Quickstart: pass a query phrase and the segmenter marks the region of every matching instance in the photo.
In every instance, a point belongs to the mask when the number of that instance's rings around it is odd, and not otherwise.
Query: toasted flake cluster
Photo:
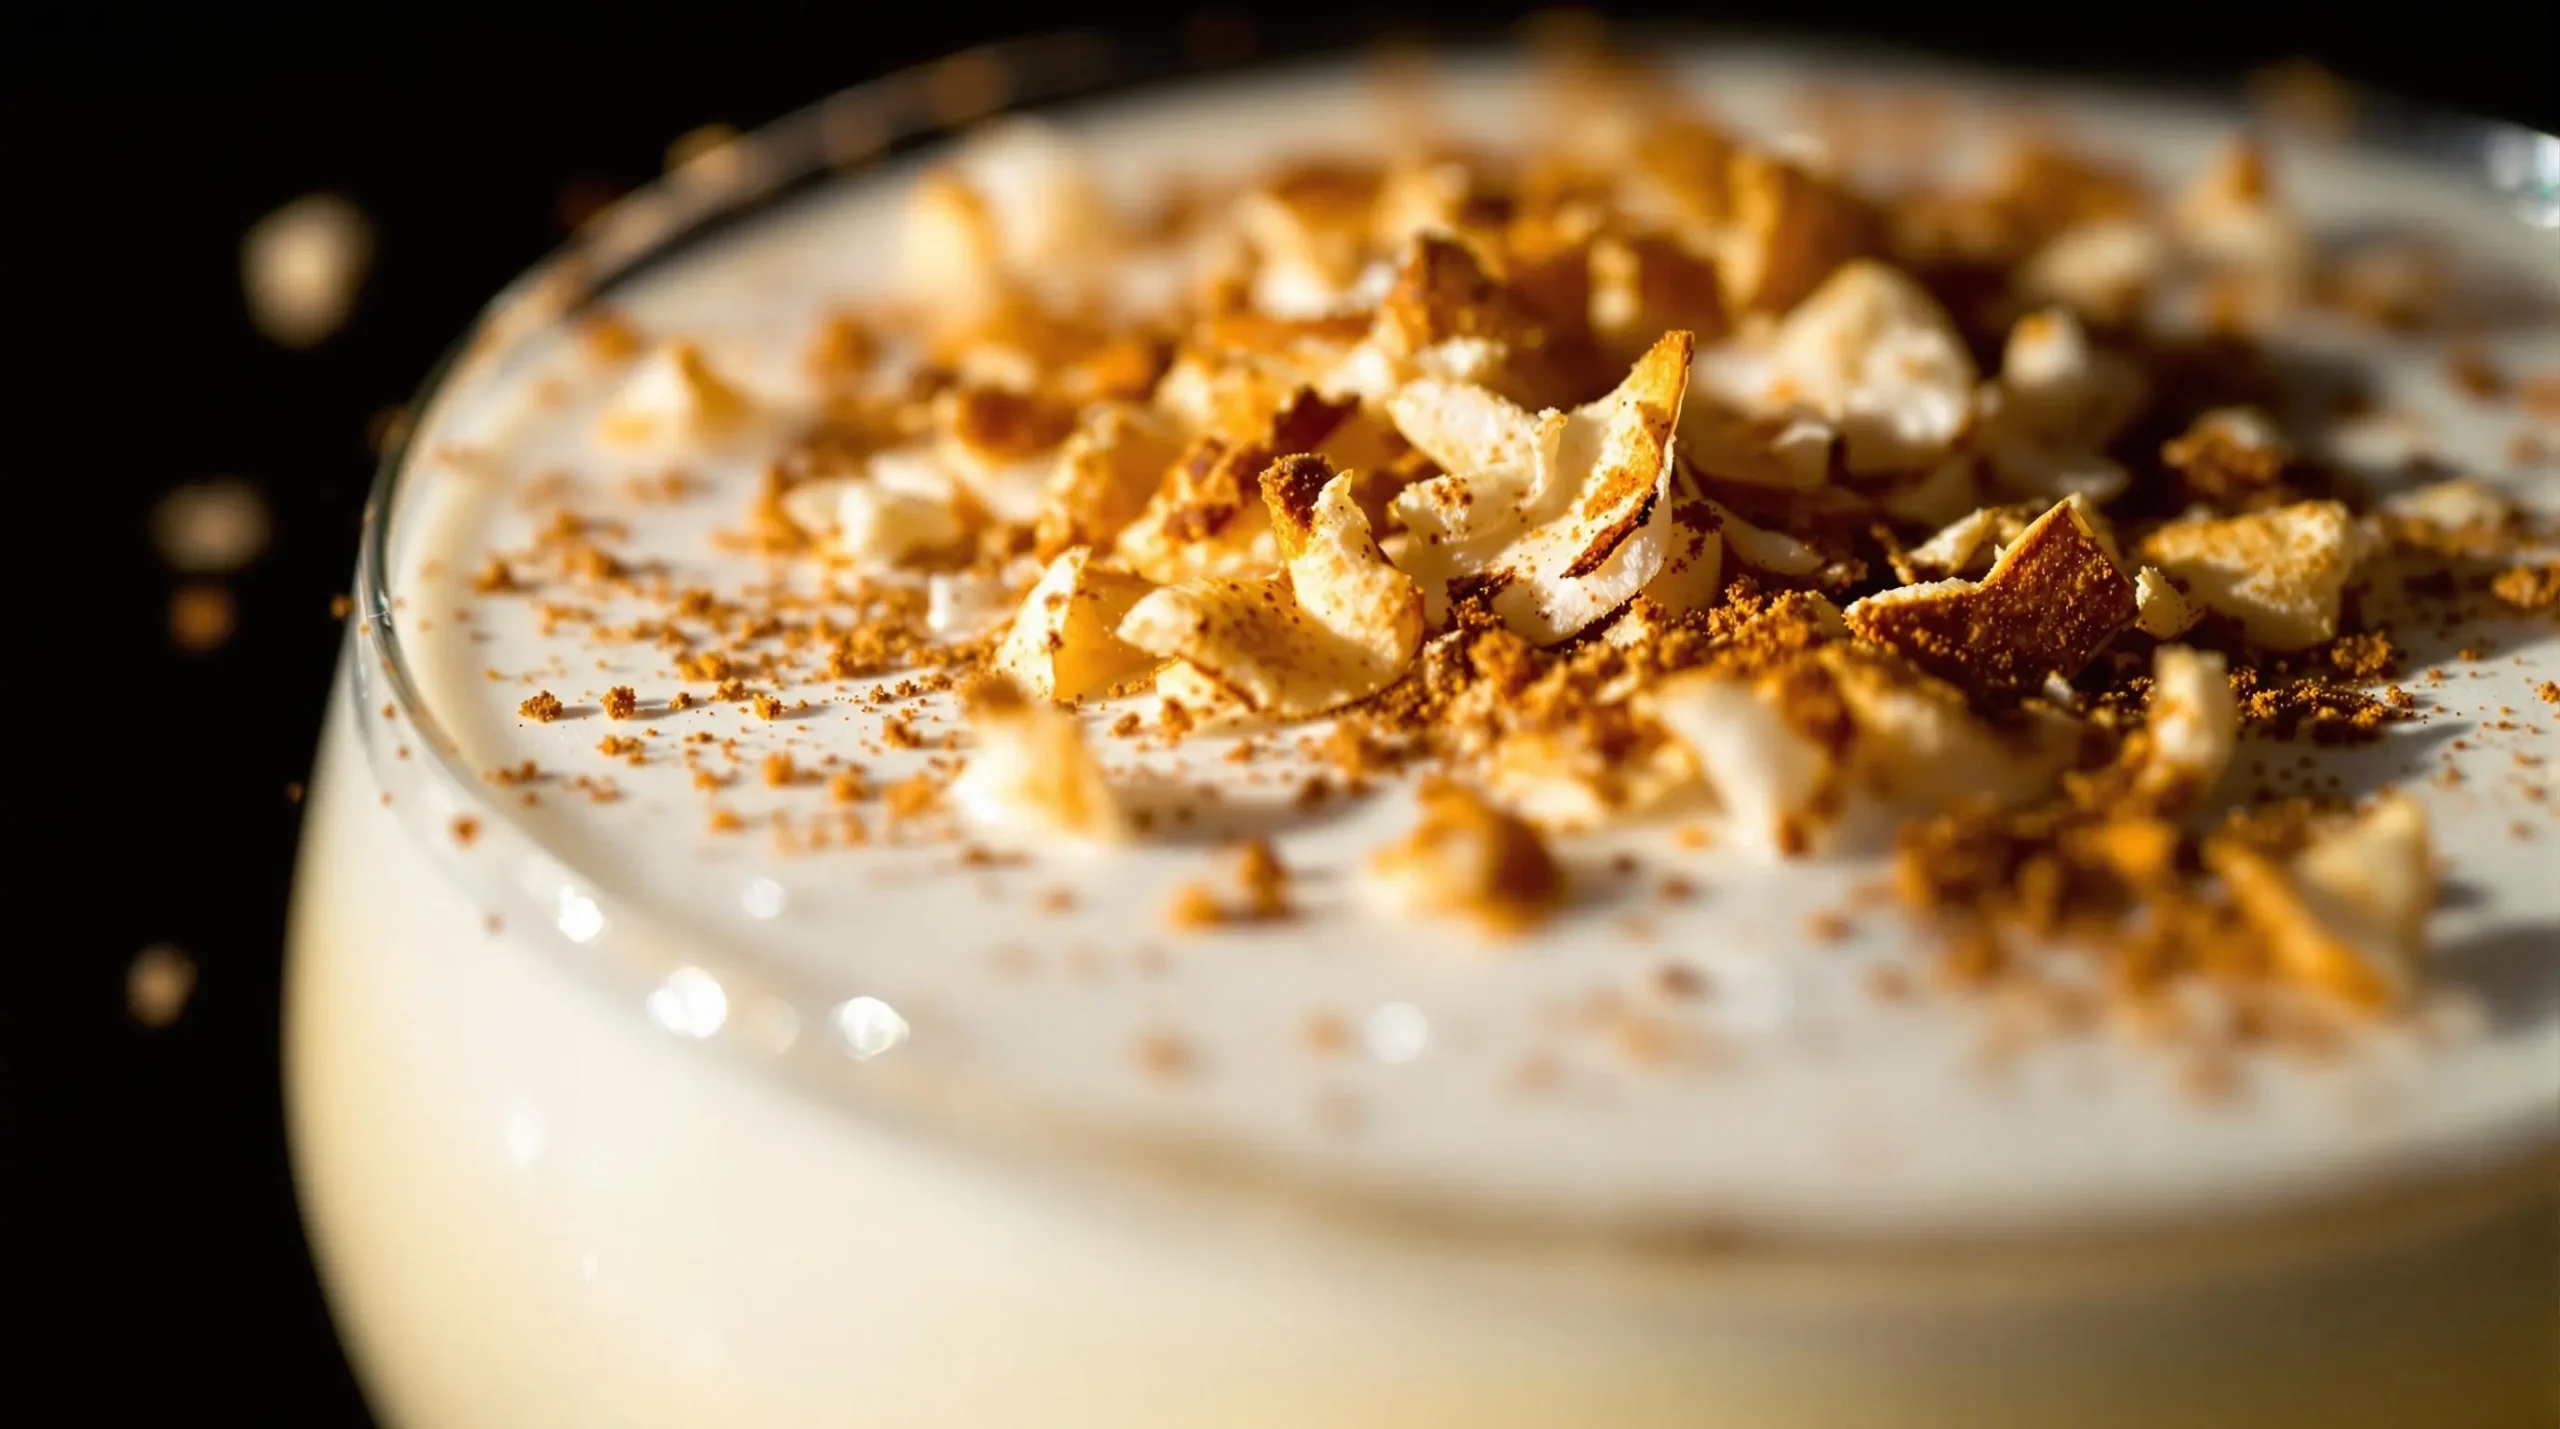
[[[666,454],[764,432],[777,445],[739,540],[823,571],[827,596],[778,620],[694,591],[674,595],[684,619],[743,636],[718,650],[665,623],[677,675],[776,719],[793,672],[844,680],[927,667],[903,692],[963,685],[970,728],[951,769],[884,790],[894,825],[948,801],[991,841],[1105,844],[1149,835],[1088,743],[1080,706],[1111,700],[1113,735],[1292,728],[1342,779],[1310,783],[1303,804],[1419,774],[1419,823],[1368,869],[1397,907],[1518,933],[1560,912],[1571,893],[1551,840],[1644,818],[1678,818],[1705,842],[1781,858],[1891,853],[1903,901],[1951,933],[1952,962],[1980,974],[2055,942],[2102,949],[2127,987],[2193,975],[2298,984],[2372,1010],[2398,1004],[2418,970],[2434,877],[2416,804],[2210,819],[2244,738],[2367,736],[2406,706],[2350,687],[2388,674],[2389,639],[2358,621],[2359,592],[2383,552],[2515,556],[2520,516],[2476,484],[2446,483],[2378,508],[2315,467],[2268,411],[2268,384],[2218,348],[2307,303],[2371,307],[2372,260],[2332,260],[2287,207],[2271,155],[2240,142],[2179,192],[2036,134],[2016,136],[1983,183],[1860,187],[1861,153],[1761,147],[1644,66],[1579,58],[1561,67],[1534,144],[1510,151],[1420,140],[1377,155],[1314,155],[1196,185],[1143,214],[1099,184],[1067,136],[1023,121],[994,125],[921,178],[907,201],[899,301],[822,315],[803,364],[823,400],[799,423],[704,342],[614,328],[603,441]],[[482,593],[528,596],[557,581],[653,590],[574,523],[491,568]],[[1179,926],[1280,918],[1294,907],[1278,855],[1252,844],[1240,902],[1201,886],[1174,900]],[[2519,560],[2472,582],[2523,611],[2552,605],[2552,565]],[[844,804],[874,793],[858,768],[807,772],[780,755],[767,783],[823,785]],[[893,748],[934,748],[901,714],[881,728]],[[602,705],[618,720],[639,709],[621,686]],[[521,715],[566,713],[543,693]]]

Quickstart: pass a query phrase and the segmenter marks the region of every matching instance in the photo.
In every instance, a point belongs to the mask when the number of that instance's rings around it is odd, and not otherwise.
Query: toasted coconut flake
[[[2292,447],[2270,416],[2255,407],[2235,406],[2210,409],[2196,416],[2185,432],[2162,445],[2162,461],[2181,474],[2189,493],[2197,497],[2224,502],[2244,501],[2256,493],[2278,489],[2285,471],[2294,458]]]
[[[2046,793],[2077,747],[2077,721],[2049,711],[2030,712],[2015,728],[1997,729],[1972,714],[1956,688],[1849,644],[1817,648],[1813,657],[1831,673],[1857,727],[1865,752],[1861,778],[1878,797],[1900,809],[1937,811],[1977,797],[2005,805],[2021,804]]]
[[[966,691],[966,711],[977,745],[950,791],[960,810],[992,836],[1014,842],[1058,840],[1079,844],[1113,843],[1127,837],[1128,823],[1104,772],[1083,741],[1080,724],[1072,714],[1033,701],[1008,680],[990,676]]]
[[[1424,377],[1405,386],[1390,402],[1390,416],[1403,436],[1448,473],[1409,487],[1393,505],[1398,517],[1421,541],[1446,546],[1478,540],[1507,530],[1539,499],[1552,475],[1568,417],[1561,412],[1529,413],[1489,390],[1471,384]]]
[[[1268,364],[1209,346],[1189,346],[1178,352],[1154,391],[1154,405],[1189,433],[1214,435],[1233,442],[1250,441],[1267,426],[1271,413],[1296,384]]]
[[[2174,209],[2175,232],[2188,248],[2209,263],[2248,273],[2271,284],[2271,294],[2279,295],[2308,276],[2310,242],[2298,218],[2281,202],[2263,149],[2246,135],[2230,142],[2178,197]]]
[[[753,414],[753,405],[745,394],[714,371],[697,345],[687,340],[668,341],[640,361],[600,420],[599,433],[605,441],[621,445],[669,447],[723,437],[744,425]]]
[[[1542,644],[1564,639],[1625,602],[1660,571],[1673,537],[1667,496],[1672,475],[1671,444],[1693,346],[1689,333],[1665,334],[1610,396],[1568,414],[1529,415],[1488,394],[1463,392],[1448,384],[1419,385],[1390,406],[1405,437],[1449,472],[1411,487],[1394,503],[1411,536],[1399,561],[1422,584],[1437,619],[1455,582],[1472,578],[1491,587],[1493,609],[1513,631]]]
[[[1374,851],[1367,866],[1371,884],[1387,901],[1415,915],[1461,917],[1493,936],[1518,936],[1545,922],[1564,904],[1566,876],[1535,830],[1461,786],[1440,780],[1419,791],[1420,818],[1411,836]]]
[[[927,577],[926,630],[937,640],[957,642],[973,639],[1005,623],[1014,612],[1010,588],[1004,580],[988,574],[965,572],[935,572]]]
[[[1714,262],[1694,254],[1666,234],[1602,235],[1588,249],[1588,325],[1605,358],[1618,363],[1632,362],[1665,332],[1685,329],[1706,340],[1721,336],[1727,325],[1719,279]]]
[[[1845,264],[1875,249],[1875,217],[1865,204],[1832,183],[1795,164],[1753,150],[1737,149],[1730,156],[1726,178],[1732,207],[1730,223],[1717,244],[1718,270],[1724,281],[1727,309],[1781,312],[1790,309]]]
[[[2208,865],[2222,877],[2243,917],[2262,938],[2274,967],[2282,975],[2368,1011],[2386,1010],[2405,1000],[2425,949],[2425,923],[2437,896],[2426,812],[2415,800],[2398,794],[2385,798],[2351,823],[2323,834],[2287,865],[2230,837],[2209,840],[2204,849]]]
[[[942,466],[959,478],[979,504],[1005,522],[1028,525],[1039,517],[1046,487],[1057,466],[1056,450],[1075,428],[1074,409],[1043,398],[999,387],[967,386],[945,394],[935,403],[937,450]]]
[[[2034,689],[2050,674],[2072,677],[2135,617],[2138,609],[2134,583],[2119,569],[2102,541],[2083,499],[2075,496],[2055,505],[2010,543],[1980,582],[1953,579],[1885,591],[1856,602],[1844,614],[1860,637],[1898,650],[1918,666],[1981,697],[2006,697]]]
[[[900,261],[902,284],[939,331],[959,332],[982,324],[1023,300],[1028,292],[1057,288],[1056,275],[1078,269],[1112,240],[1113,219],[1081,157],[1054,129],[1032,120],[1010,119],[987,127],[947,163],[926,174],[911,191],[902,218]]]
[[[1248,579],[1259,577],[1278,568],[1277,546],[1261,503],[1254,499],[1253,476],[1273,458],[1268,448],[1260,443],[1237,445],[1215,436],[1200,436],[1167,471],[1142,513],[1119,533],[1115,546],[1120,559],[1148,580],[1167,585],[1209,578]]]
[[[1385,173],[1371,215],[1371,241],[1378,249],[1399,253],[1416,238],[1427,232],[1455,232],[1466,229],[1482,195],[1474,171],[1468,163],[1448,156],[1428,154],[1410,155],[1391,166]]]
[[[2158,528],[2139,544],[2139,557],[2177,579],[2194,602],[2236,621],[2250,642],[2277,651],[2301,650],[2336,636],[2342,594],[2357,566],[2362,548],[2349,513],[2336,501],[2301,502],[2227,518],[2184,521]]]
[[[1180,727],[1210,729],[1250,725],[1264,721],[1264,716],[1237,691],[1210,674],[1180,659],[1167,662],[1157,673],[1154,687],[1166,720],[1175,722],[1178,711]]]
[[[928,450],[905,448],[874,453],[859,476],[804,482],[782,495],[783,512],[795,526],[859,569],[886,569],[949,553],[973,535],[979,518],[962,489]]]
[[[2386,517],[2418,524],[2441,536],[2494,535],[2514,530],[2524,522],[2524,512],[2505,494],[2478,479],[2465,477],[2434,482],[2394,494],[2381,505]]]
[[[1075,546],[1108,547],[1143,511],[1182,450],[1168,424],[1147,408],[1124,402],[1107,402],[1086,410],[1061,450],[1041,493],[1036,529],[1036,550],[1051,557]]]
[[[916,295],[941,327],[957,328],[983,320],[998,310],[1013,292],[1002,237],[987,200],[959,174],[946,168],[925,175],[910,192],[902,214],[900,238],[901,285]]]
[[[1343,307],[1367,262],[1367,249],[1383,177],[1376,166],[1320,162],[1292,166],[1238,198],[1234,219],[1259,260],[1253,280],[1253,305],[1260,312],[1283,317],[1319,316]]]
[[[2168,640],[2183,634],[2201,620],[2204,612],[2185,597],[2168,577],[2156,567],[2144,566],[2136,573],[2137,628],[2156,639]]]
[[[2007,340],[2000,377],[1981,392],[1981,446],[2000,485],[2011,492],[2052,500],[2075,492],[2105,502],[2124,491],[2129,475],[2102,451],[2139,411],[2147,393],[2138,369],[2121,357],[2095,348],[2078,319],[2066,308],[2029,313],[2015,324]]]
[[[1900,815],[1942,810],[1974,797],[2019,804],[2044,792],[2067,760],[2074,738],[2069,720],[2044,714],[2019,733],[1996,732],[1971,713],[1961,692],[1884,653],[1843,643],[1819,645],[1755,677],[1711,669],[1676,675],[1647,694],[1643,707],[1690,750],[1738,845],[1785,857],[1878,845]]]
[[[1980,508],[1946,525],[1904,554],[1910,567],[1936,580],[1951,577],[1977,578],[1989,570],[2000,549],[2015,540],[2047,508],[2035,503],[2015,503]]]
[[[2148,756],[2137,773],[2137,789],[2157,805],[2184,808],[2206,799],[2221,779],[2236,748],[2238,736],[2237,704],[2222,655],[2166,644],[2155,653],[2153,686],[2147,709],[2149,739]]]
[[[1881,262],[1860,259],[1839,269],[1780,323],[1766,344],[1747,341],[1704,352],[1695,375],[1702,402],[1713,399],[1689,424],[1703,451],[1717,452],[1730,443],[1720,435],[1737,418],[1810,417],[1841,433],[1843,466],[1852,474],[1919,470],[1944,458],[1967,429],[1977,373],[1961,335],[1937,301],[1908,276]]]
[[[1055,125],[1014,115],[976,130],[953,162],[957,174],[983,202],[1005,269],[1016,274],[1045,274],[1090,259],[1105,250],[1113,238],[1114,220],[1096,178],[1079,149]]]
[[[1709,507],[1721,530],[1727,552],[1739,562],[1765,572],[1791,578],[1809,576],[1824,564],[1820,551],[1793,536],[1748,522],[1723,506],[1711,501]]]
[[[1620,206],[1637,217],[1673,230],[1727,235],[1734,221],[1733,169],[1741,146],[1724,130],[1693,113],[1680,112],[1674,94],[1665,89],[1649,95],[1652,105],[1627,92],[1585,96],[1585,113],[1567,120],[1565,143],[1581,148],[1584,161],[1596,172],[1617,169]],[[1658,76],[1639,81],[1650,85],[1668,80]]]
[[[1379,388],[1426,375],[1480,385],[1533,408],[1556,405],[1583,390],[1573,358],[1562,341],[1513,290],[1490,273],[1467,243],[1441,233],[1417,236],[1396,270],[1395,281],[1378,308],[1359,371],[1337,380],[1374,398],[1385,395]]]
[[[1723,592],[1724,523],[1728,513],[1696,493],[1694,486],[1683,477],[1675,480],[1669,507],[1669,539],[1663,563],[1642,589],[1642,597],[1660,611],[1674,615],[1708,609],[1717,603]]]
[[[1679,436],[1683,458],[1700,473],[1728,482],[1806,491],[1825,485],[1840,472],[1842,441],[1838,428],[1824,420],[1798,415],[1749,416],[1712,402],[1685,403]]]
[[[1838,796],[1833,761],[1823,745],[1792,728],[1773,697],[1764,698],[1749,681],[1701,671],[1672,678],[1648,696],[1647,709],[1690,749],[1720,807],[1728,830],[1744,845],[1765,854],[1801,855],[1828,842]]]
[[[1100,564],[1089,548],[1075,546],[1053,560],[1027,594],[993,657],[994,667],[1036,698],[1062,703],[1098,694],[1142,671],[1153,661],[1146,653],[1122,641],[1115,632],[1123,618],[1151,587],[1142,579]]]
[[[1286,567],[1283,575],[1250,580],[1206,579],[1152,592],[1137,603],[1119,625],[1119,638],[1155,656],[1181,662],[1158,690],[1171,698],[1196,697],[1204,683],[1261,718],[1305,718],[1364,697],[1392,682],[1411,661],[1423,633],[1423,597],[1411,580],[1386,562],[1354,497],[1354,478],[1336,473],[1319,457],[1301,455],[1276,461],[1261,474],[1261,489]]]
[[[2168,248],[2155,226],[2135,218],[2104,219],[2071,228],[2048,239],[2017,273],[2012,288],[2021,301],[2034,306],[2060,304],[2084,320],[2111,329],[2134,322],[2167,265]]]
[[[1277,458],[1314,452],[1353,411],[1353,403],[1327,401],[1303,386],[1288,392],[1264,417],[1257,436],[1243,441],[1207,433],[1195,439],[1170,469],[1138,518],[1122,531],[1117,543],[1120,559],[1149,580],[1168,585],[1213,577],[1249,580],[1278,570],[1281,558],[1258,482],[1260,474]]]

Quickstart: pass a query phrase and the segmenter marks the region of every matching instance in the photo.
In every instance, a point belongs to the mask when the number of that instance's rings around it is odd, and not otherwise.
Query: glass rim
[[[2081,1249],[2087,1266],[2158,1266],[2163,1245],[2264,1238],[2277,1225],[2293,1245],[2367,1224],[2382,1206],[2431,1223],[2549,1189],[2560,1143],[2461,1182],[2446,1173],[2227,1213],[2054,1227],[1996,1236],[1766,1230],[1711,1213],[1656,1222],[1598,1206],[1583,1215],[1436,1189],[1403,1191],[1354,1180],[1336,1186],[1261,1152],[1103,1123],[1050,1105],[999,1078],[952,1079],[948,1067],[910,1070],[839,1035],[837,994],[742,947],[723,927],[610,890],[610,882],[547,847],[463,760],[409,671],[393,583],[395,514],[438,406],[474,372],[668,259],[872,163],[1000,116],[1223,72],[1255,76],[1357,60],[1360,50],[1338,41],[1213,67],[1080,29],[1006,40],[891,73],[809,104],[723,146],[716,161],[682,166],[609,205],[496,295],[422,379],[403,430],[381,452],[363,510],[353,613],[344,657],[363,756],[406,829],[444,874],[479,890],[497,864],[514,915],[545,924],[530,934],[635,1014],[768,1069],[837,1110],[978,1151],[1025,1156],[1046,1175],[1075,1165],[1110,1174],[1153,1172],[1221,1196],[1280,1203],[1421,1238],[1524,1248],[1625,1249],[1657,1264],[1856,1263],[1919,1257],[1939,1266],[2013,1248],[2049,1261],[2058,1245]],[[2512,202],[2526,225],[2560,230],[2560,139],[2510,123],[2415,108],[2361,90],[2347,146],[2389,157],[2462,164]],[[2066,89],[2006,67],[1905,49],[1816,40],[1782,31],[1677,23],[1608,26],[1613,44],[1636,34],[1684,43],[1774,43],[1821,63],[1992,76],[2038,94]],[[2072,78],[2071,93],[2233,108],[2227,87],[2115,83]],[[479,821],[466,873],[417,809]],[[1434,56],[1474,51],[1497,35],[1442,31],[1427,48]],[[411,726],[424,759],[386,733],[396,718]]]

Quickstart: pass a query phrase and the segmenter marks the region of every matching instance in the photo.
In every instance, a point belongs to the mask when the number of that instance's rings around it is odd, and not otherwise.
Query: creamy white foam
[[[682,581],[729,590],[773,573],[707,540],[742,512],[765,449],[753,441],[681,458],[694,492],[675,505],[637,506],[610,493],[672,463],[599,448],[591,433],[620,376],[554,341],[472,374],[431,416],[395,578],[403,636],[427,699],[475,769],[517,764],[612,778],[625,797],[600,806],[551,785],[529,810],[496,791],[486,818],[517,820],[618,899],[704,931],[703,973],[673,980],[649,1006],[679,1032],[725,1016],[720,967],[781,967],[855,1009],[825,1035],[907,1075],[1002,1089],[1072,1119],[1253,1152],[1317,1178],[1504,1203],[1836,1231],[2009,1231],[2194,1213],[2503,1156],[2551,1141],[2560,1076],[2560,881],[2550,877],[2549,775],[2514,762],[2560,749],[2560,728],[2531,687],[2560,675],[2560,643],[2544,624],[2487,630],[2498,656],[2413,682],[2427,717],[2369,749],[2250,743],[2230,784],[2244,790],[2309,753],[2355,789],[2395,779],[2427,801],[2456,894],[2436,922],[2437,983],[2475,989],[2488,1005],[2484,1029],[2443,1047],[2388,1030],[2333,1065],[2254,1061],[2244,1095],[2206,1108],[2181,1089],[2173,1062],[2103,1035],[2060,1040],[1986,1073],[1983,1010],[1944,1002],[1890,1005],[1868,991],[1870,968],[1916,959],[1922,936],[1890,908],[1861,914],[1846,940],[1814,938],[1810,915],[1849,906],[1872,864],[1766,866],[1639,829],[1565,843],[1580,891],[1571,913],[1530,944],[1490,952],[1455,929],[1384,921],[1358,905],[1353,869],[1411,819],[1403,792],[1297,812],[1282,765],[1227,766],[1207,739],[1178,754],[1227,793],[1169,836],[1104,858],[960,870],[954,844],[780,854],[763,831],[717,835],[672,746],[696,729],[739,741],[747,775],[716,800],[757,826],[770,810],[816,813],[824,791],[763,789],[753,772],[764,753],[857,758],[884,784],[927,756],[880,747],[880,716],[828,682],[778,692],[813,709],[769,724],[725,704],[616,723],[592,712],[608,686],[630,684],[652,708],[682,686],[660,652],[539,634],[530,601],[468,594],[481,554],[525,543],[533,521],[511,497],[552,468],[576,474],[588,509],[632,524],[624,553],[666,562]],[[801,404],[797,358],[829,298],[875,292],[887,278],[898,173],[849,183],[668,268],[616,300],[646,330],[685,334],[769,404]],[[1166,170],[1246,166],[1279,150],[1359,144],[1366,111],[1343,79],[1203,87],[1067,116],[1116,184],[1136,189]],[[2367,155],[2278,149],[2281,177],[2324,231],[2414,217],[2560,301],[2549,244],[2452,179]],[[2425,449],[2529,491],[2505,454],[2516,414],[2470,404],[2444,383],[2441,351],[2322,331],[2287,341],[2368,371],[2384,406],[2426,414]],[[1217,835],[1266,832],[1297,877],[1298,921],[1176,935],[1160,916],[1170,889],[1210,870]],[[2223,116],[2079,100],[2047,106],[2089,142],[2182,177],[2230,130]],[[1793,72],[1763,57],[1724,56],[1686,66],[1721,109],[1746,126],[1777,126]],[[1630,1061],[1580,1011],[1610,993],[1697,1042],[1694,1065]],[[1519,107],[1511,79],[1469,74],[1449,94],[1462,121],[1496,134]],[[2495,330],[2485,345],[2511,371],[2560,369],[2560,329]],[[2371,426],[2342,436],[2337,453],[2378,473],[2401,458],[2408,429]],[[1149,1076],[1133,1049],[1168,1030],[1197,1049],[1193,1076]],[[656,757],[635,769],[595,752],[598,738],[648,729]],[[1652,991],[1667,962],[1702,972],[1708,996],[1672,1002]],[[1352,1048],[1319,1054],[1304,1032],[1317,1012],[1349,1020]],[[542,725],[515,713],[537,686],[588,714]],[[928,735],[959,727],[945,702],[909,706]],[[2420,666],[2451,658],[2429,632],[2402,631]],[[1561,1069],[1552,1086],[1524,1091],[1520,1069],[1533,1059]],[[1170,765],[1102,740],[1115,766]],[[1672,874],[1698,885],[1694,902],[1657,896]],[[545,374],[563,379],[557,401],[532,395]]]

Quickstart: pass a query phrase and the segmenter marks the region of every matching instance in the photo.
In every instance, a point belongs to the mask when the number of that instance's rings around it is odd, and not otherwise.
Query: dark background
[[[36,278],[81,300],[65,366],[122,394],[115,422],[68,466],[11,475],[73,502],[89,572],[78,638],[109,655],[118,688],[150,692],[94,711],[123,746],[98,843],[129,876],[83,902],[70,945],[46,953],[71,983],[45,1019],[72,1039],[45,1084],[74,1090],[33,1108],[33,1056],[10,1039],[0,1127],[29,1111],[77,1137],[61,1156],[28,1155],[34,1188],[72,1198],[59,1243],[97,1314],[75,1328],[124,1368],[81,1374],[79,1423],[120,1423],[182,1409],[239,1411],[258,1423],[366,1424],[313,1283],[290,1195],[276,1082],[278,951],[297,814],[284,789],[304,775],[338,633],[326,608],[348,579],[372,414],[402,398],[485,298],[559,239],[564,189],[629,187],[658,172],[668,140],[711,119],[747,127],[880,71],[1049,22],[972,5],[447,2],[429,5],[17,4],[0,21],[0,95],[23,112],[9,141],[33,166],[49,236],[75,249]],[[2314,56],[2349,77],[2429,103],[2556,128],[2552,0],[2437,0],[2357,18],[2331,4],[1895,5],[1798,0],[1692,8],[1686,15],[1876,39],[2035,67],[2216,83],[2286,56]],[[372,278],[348,328],[315,350],[290,352],[259,337],[239,298],[238,239],[250,222],[297,194],[343,191],[373,217],[379,241]],[[265,491],[275,536],[264,557],[226,580],[239,626],[218,649],[189,655],[171,643],[170,602],[178,584],[148,539],[151,504],[172,485],[218,476],[246,477]],[[127,967],[142,947],[180,947],[201,973],[182,1017],[152,1029],[127,1012]],[[1416,8],[1335,24],[1300,18],[1252,23],[1259,53],[1490,12]],[[1104,24],[1172,43],[1184,16],[1123,10]]]

